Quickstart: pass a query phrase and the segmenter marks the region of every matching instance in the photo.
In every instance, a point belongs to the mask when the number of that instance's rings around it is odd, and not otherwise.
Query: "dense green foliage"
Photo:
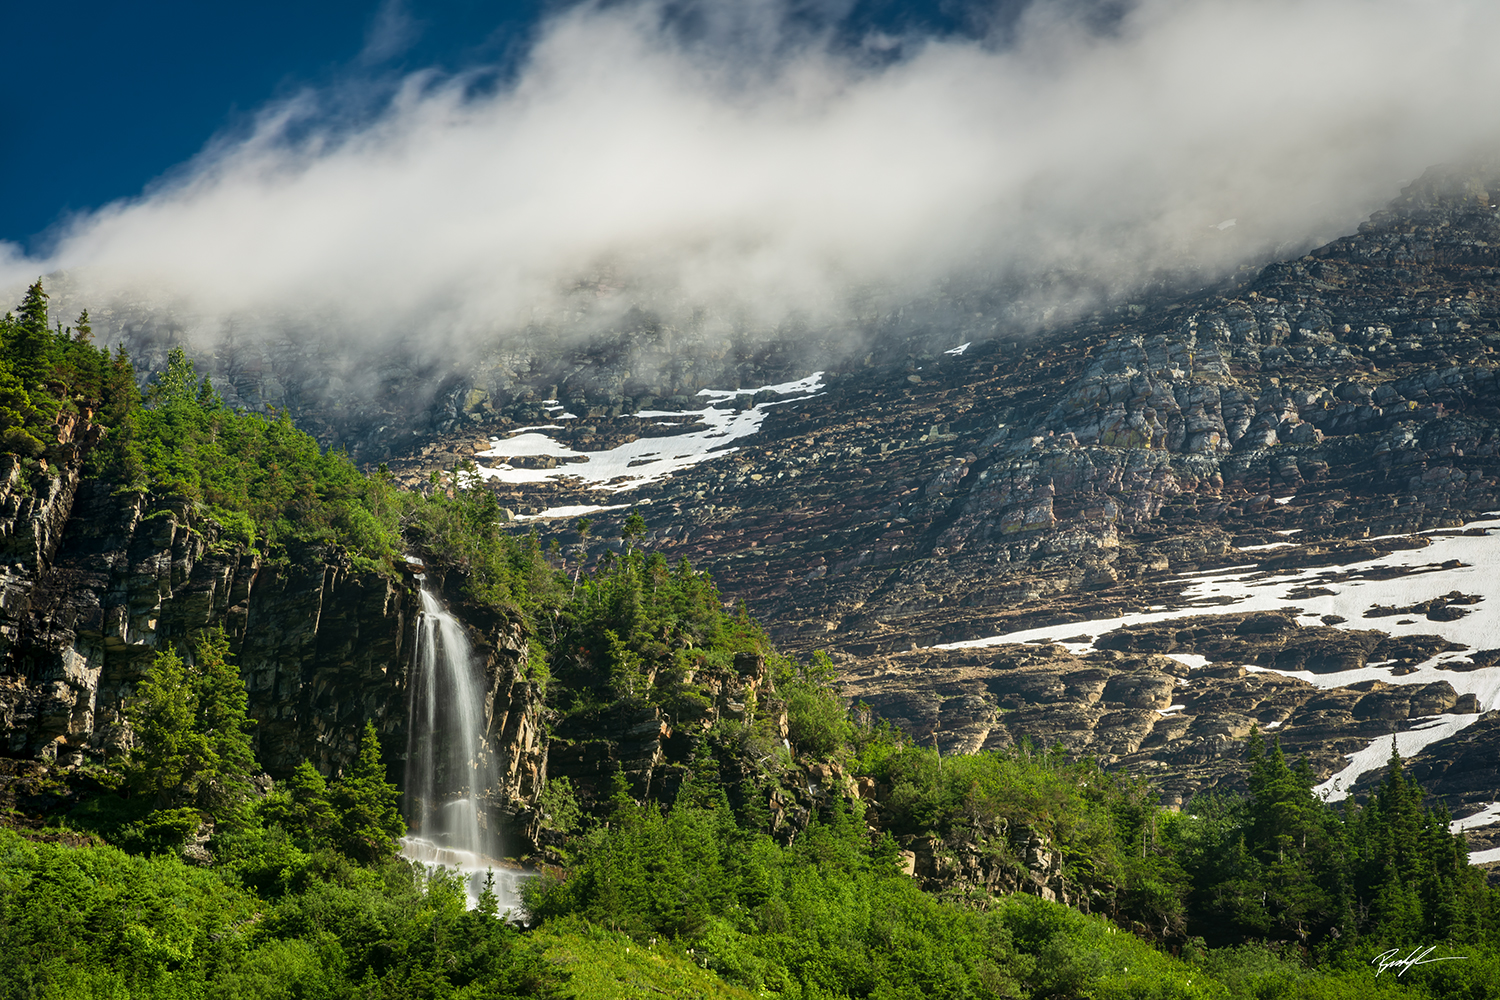
[[[378,736],[372,723],[367,722],[358,759],[352,770],[332,789],[329,804],[337,818],[334,843],[350,858],[371,865],[394,857],[397,839],[406,833],[406,826],[398,810],[399,791],[387,781],[384,765],[381,761]],[[314,800],[306,803],[315,812],[319,804]]]
[[[1061,854],[1061,878],[1076,894],[1090,899],[1092,907],[1161,940],[1180,936],[1184,929],[1182,892],[1184,877],[1175,859],[1161,851],[1155,827],[1171,818],[1161,815],[1154,792],[1144,783],[1104,772],[1092,760],[1070,761],[1061,752],[1037,753],[1025,746],[1011,750],[942,758],[931,748],[905,747],[872,763],[870,773],[892,789],[883,808],[889,830],[896,835],[924,836],[963,845],[992,864],[1021,871],[1027,845]]]
[[[364,476],[342,453],[323,451],[314,438],[294,426],[288,415],[230,410],[180,347],[170,351],[166,370],[153,375],[144,394],[137,386],[135,369],[123,349],[116,354],[94,347],[86,311],[70,329],[52,325],[41,281],[33,284],[17,313],[0,319],[0,452],[20,456],[30,478],[56,474],[48,458],[66,458],[71,452],[58,442],[57,421],[66,418],[91,419],[104,438],[87,452],[86,469],[118,491],[137,491],[186,502],[190,526],[212,518],[223,540],[254,548],[273,561],[288,561],[296,546],[323,545],[343,549],[361,568],[390,570],[408,546],[439,552],[465,575],[464,589],[475,601],[509,606],[529,619],[556,609],[566,597],[564,576],[545,556],[534,536],[518,539],[499,529],[504,515],[488,490],[465,488],[471,477],[456,468],[426,494],[396,488],[387,472]]]
[[[387,497],[404,505],[400,526],[406,539],[422,550],[441,554],[443,560],[464,573],[464,594],[478,603],[505,606],[520,614],[537,635],[551,634],[556,610],[568,598],[564,573],[543,549],[535,531],[518,538],[502,529],[505,516],[492,492],[477,486],[472,475],[455,468],[429,497],[387,488]]]
[[[183,497],[200,505],[225,528],[229,539],[275,552],[294,542],[335,542],[366,558],[389,563],[396,555],[402,505],[380,479],[362,476],[342,454],[323,451],[311,437],[295,428],[285,413],[273,418],[231,411],[224,407],[208,378],[200,379],[180,348],[172,351],[167,371],[160,376],[140,406],[131,410],[112,431],[105,472],[120,488]]]
[[[1177,958],[1101,918],[1025,895],[945,901],[924,894],[900,870],[891,836],[869,836],[858,810],[839,804],[787,845],[741,823],[709,765],[701,767],[670,808],[632,801],[619,786],[609,815],[575,843],[575,859],[568,873],[532,884],[527,903],[544,928],[603,927],[646,948],[667,947],[684,951],[727,980],[761,995],[796,997],[1173,997],[1319,998],[1488,997],[1500,986],[1500,957],[1492,941],[1448,942],[1435,955],[1463,959],[1416,966],[1399,976],[1370,963],[1385,944],[1346,948],[1318,965],[1301,948],[1255,944],[1212,950],[1191,942]],[[951,782],[922,782],[905,750],[890,760],[890,773],[900,773],[913,806],[904,815],[955,831],[973,823],[973,812],[944,790],[977,784],[989,791],[995,811],[1044,826],[1079,807],[1061,802],[1058,776],[1071,768],[1049,755],[947,758],[943,765],[966,764]],[[1092,820],[1102,828],[1128,821],[1096,813]],[[1128,794],[1101,797],[1105,806],[1129,805]],[[1018,795],[1007,786],[1000,774],[1017,780]]]
[[[115,356],[94,346],[86,310],[78,319],[76,329],[52,325],[43,284],[39,280],[30,287],[16,314],[8,314],[0,320],[0,450],[35,461],[58,447],[57,421],[60,417],[97,415],[103,419],[118,419],[138,397],[132,368],[123,353]]]
[[[871,846],[857,817],[841,809],[784,848],[764,834],[739,828],[723,793],[705,780],[686,786],[675,807],[666,812],[618,794],[607,825],[596,826],[579,845],[577,861],[567,879],[534,883],[527,907],[543,921],[571,915],[631,933],[638,941],[666,935],[700,953],[709,967],[743,986],[797,996],[914,996],[1009,996],[1017,994],[1014,955],[1002,920],[938,903],[898,873],[889,841]]]
[[[1393,752],[1383,783],[1362,807],[1350,800],[1342,810],[1330,808],[1312,793],[1313,776],[1305,766],[1289,767],[1277,744],[1268,749],[1256,733],[1250,743],[1249,772],[1250,796],[1242,801],[1211,800],[1200,803],[1192,821],[1176,821],[1166,831],[1165,844],[1179,859],[1192,885],[1186,901],[1193,932],[1216,944],[1252,939],[1283,940],[1332,952],[1363,948],[1372,941],[1383,946],[1445,942],[1459,944],[1491,939],[1500,928],[1500,903],[1480,872],[1470,867],[1462,836],[1448,833],[1448,816],[1441,810],[1422,808],[1422,790],[1406,777],[1400,757]]]
[[[673,568],[661,553],[646,553],[631,546],[618,559],[610,552],[595,573],[577,580],[561,611],[556,638],[549,642],[554,651],[553,677],[571,697],[585,703],[613,700],[671,702],[681,698],[697,670],[731,668],[736,652],[767,653],[770,645],[762,630],[745,614],[727,615],[714,582],[683,559]]]
[[[0,997],[501,997],[550,995],[562,977],[496,913],[495,899],[470,912],[459,880],[396,860],[396,838],[404,834],[396,787],[388,781],[375,728],[367,723],[358,758],[343,776],[330,784],[306,762],[270,796],[254,798],[249,778],[259,772],[246,737],[245,690],[229,661],[225,636],[215,629],[199,637],[187,661],[173,649],[159,653],[139,684],[129,710],[139,743],[119,772],[118,794],[100,793],[69,815],[69,824],[144,856],[132,857],[113,847],[68,848],[27,842],[0,830],[0,959],[27,965],[21,977],[0,980]],[[188,837],[206,832],[211,870],[186,865],[178,854]]]
[[[265,897],[242,884],[233,868],[196,869],[171,856],[136,857],[110,847],[73,848],[29,841],[0,828],[0,995],[3,1000],[74,1000],[109,997],[269,1000],[273,998],[492,998],[552,996],[560,977],[512,927],[488,914],[466,910],[462,888],[449,878],[421,879],[403,862],[361,869],[329,856],[305,867],[296,886]]]
[[[249,738],[245,688],[231,660],[224,631],[212,628],[198,637],[187,662],[172,648],[159,652],[139,682],[127,710],[135,736],[135,747],[116,773],[105,775],[104,790],[72,815],[72,825],[104,836],[121,847],[148,853],[177,850],[193,835],[203,830],[215,836],[213,843],[236,851],[237,837],[255,837],[262,824],[274,824],[302,851],[333,850],[362,864],[377,864],[394,858],[398,839],[407,831],[398,809],[399,791],[387,778],[376,730],[367,722],[358,760],[332,787],[305,761],[273,795],[256,800],[251,779],[260,772]]]
[[[161,809],[191,806],[208,813],[217,823],[233,823],[250,795],[250,779],[258,772],[251,747],[246,692],[229,654],[228,639],[222,629],[211,629],[198,639],[192,664],[185,664],[174,649],[163,650],[137,685],[133,701],[127,710],[138,744],[127,771],[131,793],[149,798]]]

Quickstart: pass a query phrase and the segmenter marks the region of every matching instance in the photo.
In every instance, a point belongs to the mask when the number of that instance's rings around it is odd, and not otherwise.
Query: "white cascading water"
[[[493,758],[486,740],[486,705],[480,673],[463,627],[445,608],[419,574],[421,611],[409,682],[409,732],[403,803],[410,834],[402,841],[401,856],[429,867],[442,866],[463,876],[471,908],[478,904],[488,872],[492,870],[501,913],[521,914],[520,884],[525,874],[501,865],[498,831],[492,829],[484,805],[498,784]]]

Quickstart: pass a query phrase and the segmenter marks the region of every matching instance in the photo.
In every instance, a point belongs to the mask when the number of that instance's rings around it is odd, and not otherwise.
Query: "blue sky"
[[[320,0],[314,3],[267,0],[254,4],[218,4],[181,0],[89,0],[9,5],[4,21],[8,41],[4,82],[0,84],[0,143],[0,238],[38,252],[46,230],[66,215],[139,194],[150,182],[188,160],[215,134],[240,126],[260,108],[301,88],[356,83],[367,86],[427,67],[453,73],[478,65],[506,67],[523,55],[540,17],[570,4],[563,0],[433,0],[400,4],[370,0]],[[980,21],[956,2],[915,3],[892,0],[815,2],[786,4],[809,19],[842,21],[851,33],[876,25],[893,27],[917,24],[940,33],[974,31]],[[683,22],[691,22],[691,3],[681,3]]]
[[[10,4],[4,20],[8,39],[5,80],[0,86],[0,190],[0,238],[34,248],[37,236],[64,214],[140,193],[146,184],[197,153],[216,132],[231,127],[269,101],[302,87],[426,66],[456,67],[505,59],[538,16],[538,0],[446,0],[392,11],[371,0],[319,0],[315,3],[268,0],[253,4],[219,4],[174,0]]]

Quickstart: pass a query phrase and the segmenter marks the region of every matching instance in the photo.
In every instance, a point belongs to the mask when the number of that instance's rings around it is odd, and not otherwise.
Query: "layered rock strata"
[[[892,713],[928,734],[918,704],[943,704],[930,731],[953,747],[984,745],[1022,731],[1162,773],[1183,793],[1232,780],[1250,721],[1272,724],[1328,778],[1356,745],[1412,722],[1418,710],[1461,714],[1476,707],[1442,691],[1343,690],[1324,693],[1292,678],[1238,675],[1244,664],[1227,662],[1204,673],[1194,713],[1100,694],[1005,706],[1005,691],[949,689],[939,645],[1053,625],[1104,619],[1181,606],[1187,577],[1240,565],[1336,566],[1374,557],[1437,531],[1457,529],[1500,504],[1500,218],[1490,192],[1500,190],[1500,171],[1431,172],[1355,233],[1219,291],[1136,305],[1026,337],[975,339],[955,326],[950,349],[828,372],[819,391],[768,406],[751,392],[726,406],[767,406],[758,433],[669,479],[625,491],[580,488],[562,466],[548,483],[498,486],[505,506],[525,516],[568,504],[636,505],[653,531],[646,544],[710,569],[728,598],[744,598],[786,649],[835,651],[855,694],[864,691],[865,671],[899,663],[907,689],[882,688]],[[1319,634],[1328,663],[1400,659],[1372,651],[1395,634],[1399,617],[1361,621],[1362,636]],[[561,435],[588,451],[644,432],[630,417],[582,411]],[[1057,683],[1080,670],[1120,671],[1103,655],[1041,669]],[[1500,794],[1497,788],[1444,792],[1455,807]],[[593,534],[607,540],[622,511],[600,513]],[[565,520],[540,525],[576,545]],[[1158,664],[1147,676],[1181,679]],[[1463,614],[1463,604],[1445,604],[1438,614]]]
[[[341,552],[321,546],[299,546],[272,562],[221,536],[218,525],[185,500],[111,491],[110,483],[81,478],[76,461],[29,474],[12,461],[8,474],[0,468],[0,522],[7,563],[0,571],[0,730],[6,755],[18,761],[13,778],[36,777],[38,767],[67,768],[117,757],[134,741],[124,709],[156,652],[172,644],[191,656],[191,640],[205,628],[222,626],[247,689],[257,758],[273,776],[285,775],[304,759],[333,776],[355,759],[366,719],[377,723],[392,776],[400,776],[407,742],[406,688],[418,611],[415,587],[393,574],[356,569]],[[490,741],[503,777],[492,803],[525,829],[540,791],[546,760],[540,693],[528,675],[526,643],[519,624],[490,614],[474,635],[486,682]]]

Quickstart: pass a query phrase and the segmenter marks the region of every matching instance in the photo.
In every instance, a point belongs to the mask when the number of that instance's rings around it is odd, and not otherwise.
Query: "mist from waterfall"
[[[500,832],[491,826],[493,813],[485,807],[498,786],[494,757],[487,739],[487,707],[481,672],[462,624],[449,613],[419,574],[421,611],[409,678],[409,728],[403,804],[410,835],[402,840],[402,856],[429,866],[439,865],[462,874],[472,909],[484,888],[487,871],[493,870],[500,911],[522,912],[518,893],[522,874],[500,864]]]

